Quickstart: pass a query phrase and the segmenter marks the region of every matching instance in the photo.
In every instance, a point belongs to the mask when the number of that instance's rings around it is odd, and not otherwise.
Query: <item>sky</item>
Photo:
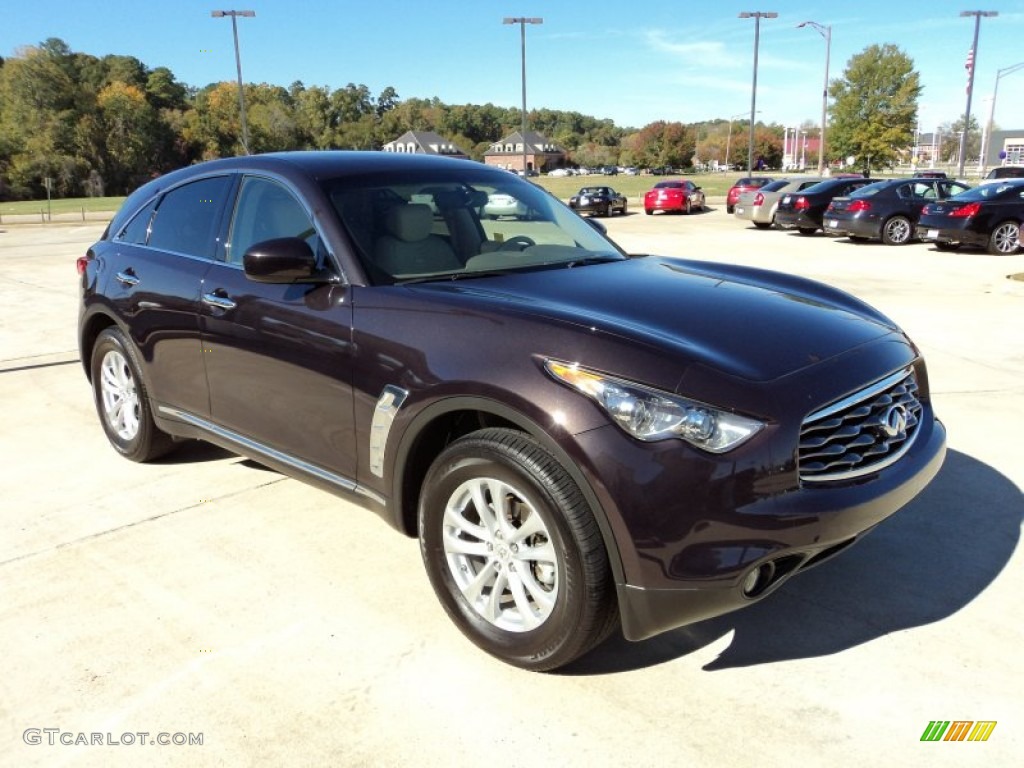
[[[526,26],[527,107],[574,111],[615,122],[619,127],[640,127],[658,119],[688,123],[750,116],[756,21],[737,17],[741,11],[776,11],[778,18],[760,20],[756,104],[758,120],[789,126],[820,122],[826,53],[826,38],[804,20],[831,28],[830,78],[841,77],[851,57],[873,44],[892,43],[911,58],[923,84],[919,114],[922,133],[962,117],[966,106],[966,59],[974,34],[974,17],[960,17],[960,11],[997,11],[998,17],[981,19],[971,113],[983,126],[988,120],[997,73],[1024,61],[1024,1],[986,0],[978,5],[944,0],[858,0],[846,3],[775,0],[758,5],[732,0],[705,3],[671,0],[606,3],[571,0],[393,0],[382,4],[363,0],[240,0],[238,6],[217,5],[218,0],[34,0],[0,0],[0,56],[11,57],[21,47],[58,36],[74,51],[100,56],[110,53],[135,56],[149,67],[168,66],[179,81],[195,87],[236,78],[231,19],[210,17],[211,9],[254,10],[256,17],[237,19],[244,81],[287,86],[295,81],[338,89],[350,83],[366,85],[375,96],[391,85],[402,99],[436,97],[446,104],[486,104],[517,108],[521,103],[520,26],[501,23],[508,16],[542,17],[543,24]],[[993,121],[1002,128],[1024,128],[1024,67],[1000,77]]]

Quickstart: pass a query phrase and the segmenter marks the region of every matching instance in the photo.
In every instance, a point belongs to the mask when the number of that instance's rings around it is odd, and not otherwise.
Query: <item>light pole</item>
[[[748,149],[748,172],[753,174],[754,121],[756,110],[757,73],[758,65],[759,31],[761,18],[777,18],[778,12],[757,12],[742,12],[738,14],[738,18],[755,18],[755,31],[753,73]]]
[[[521,28],[521,61],[522,83],[522,115],[521,134],[523,145],[522,168],[524,178],[528,178],[527,167],[527,138],[526,134],[527,128],[526,97],[526,69],[525,24],[543,24],[543,18],[535,17],[505,17],[502,24],[519,24]]]
[[[729,171],[729,158],[731,146],[731,141],[732,125],[733,121],[747,114],[744,112],[729,117],[729,127],[727,141],[727,147],[725,159],[726,170]]]
[[[969,127],[971,103],[975,70],[977,62],[977,49],[981,17],[998,17],[998,11],[961,11],[960,17],[975,17],[974,33],[972,46],[969,52],[966,67],[968,71],[967,102],[964,117],[964,130],[960,140],[957,177],[963,177],[965,156],[966,141]]]
[[[993,125],[996,100],[998,90],[999,80],[1004,76],[1020,70],[1024,68],[1024,61],[997,71],[995,83],[991,100],[990,110],[987,123],[987,128],[983,137],[981,152],[981,156],[979,159],[979,176],[984,174]]]
[[[218,18],[231,16],[238,82],[240,111],[242,134],[242,144],[246,155],[250,154],[249,147],[249,141],[244,96],[244,91],[241,67],[236,17],[240,16],[250,18],[255,16],[255,12],[251,10],[211,10],[211,17]]]
[[[807,21],[796,26],[800,28],[807,26],[814,28],[822,35],[826,42],[826,54],[824,83],[822,101],[821,127],[819,143],[818,174],[823,176],[825,164],[824,155],[826,128],[829,76],[831,37],[831,26],[822,24],[812,21]]]

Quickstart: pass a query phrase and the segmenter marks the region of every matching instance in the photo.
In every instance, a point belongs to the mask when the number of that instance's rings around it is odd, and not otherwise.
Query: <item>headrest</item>
[[[429,205],[411,203],[392,207],[388,210],[385,216],[385,225],[389,233],[396,238],[405,242],[415,242],[427,238],[431,233],[433,222],[433,214]]]

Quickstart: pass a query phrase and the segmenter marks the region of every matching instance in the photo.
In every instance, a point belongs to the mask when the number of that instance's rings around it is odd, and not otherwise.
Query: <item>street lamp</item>
[[[731,146],[731,141],[732,125],[733,121],[738,119],[747,113],[743,112],[736,115],[730,116],[727,143],[727,147],[725,159],[726,170],[729,170],[729,158]]]
[[[999,80],[1004,76],[1020,70],[1024,68],[1024,61],[1014,65],[998,70],[991,100],[990,110],[985,133],[983,135],[981,154],[979,161],[979,176],[984,174],[985,167],[993,125],[996,100],[998,90]]]
[[[522,114],[521,133],[523,150],[522,167],[524,178],[528,178],[527,167],[527,138],[526,134],[527,128],[526,97],[526,67],[525,24],[543,24],[543,18],[535,17],[506,17],[502,20],[504,25],[519,24],[521,28],[521,61],[522,83]]]
[[[815,29],[822,35],[826,42],[826,52],[825,71],[822,103],[821,126],[819,145],[818,174],[823,175],[825,166],[824,153],[826,130],[828,91],[831,38],[831,26],[822,24],[812,21],[806,21],[796,26],[800,28],[809,26]]]
[[[236,18],[240,16],[250,18],[255,16],[255,12],[251,10],[215,10],[211,12],[211,17],[218,18],[230,16],[232,21],[232,25],[237,72],[242,133],[242,144],[246,154],[249,154],[249,141],[244,98],[244,93],[239,48]]]
[[[751,101],[748,152],[748,172],[753,174],[754,121],[756,110],[756,97],[759,39],[760,18],[778,18],[778,12],[757,12],[740,12],[737,17],[742,19],[755,18],[755,32],[754,49],[752,95]]]
[[[977,49],[981,17],[998,17],[998,11],[962,11],[959,17],[975,17],[974,33],[972,46],[969,52],[968,59],[966,66],[969,72],[966,107],[964,117],[964,131],[960,139],[957,177],[963,177],[964,169],[966,141],[968,132],[975,69],[977,62]]]

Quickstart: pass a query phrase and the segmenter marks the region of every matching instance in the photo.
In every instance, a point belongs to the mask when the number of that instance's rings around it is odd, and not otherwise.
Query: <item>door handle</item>
[[[222,309],[232,309],[236,307],[236,302],[230,299],[221,288],[215,291],[202,294],[202,301],[206,304]]]
[[[133,268],[129,268],[125,270],[117,272],[115,276],[118,281],[123,285],[128,287],[132,287],[140,283],[140,279],[135,274]]]

